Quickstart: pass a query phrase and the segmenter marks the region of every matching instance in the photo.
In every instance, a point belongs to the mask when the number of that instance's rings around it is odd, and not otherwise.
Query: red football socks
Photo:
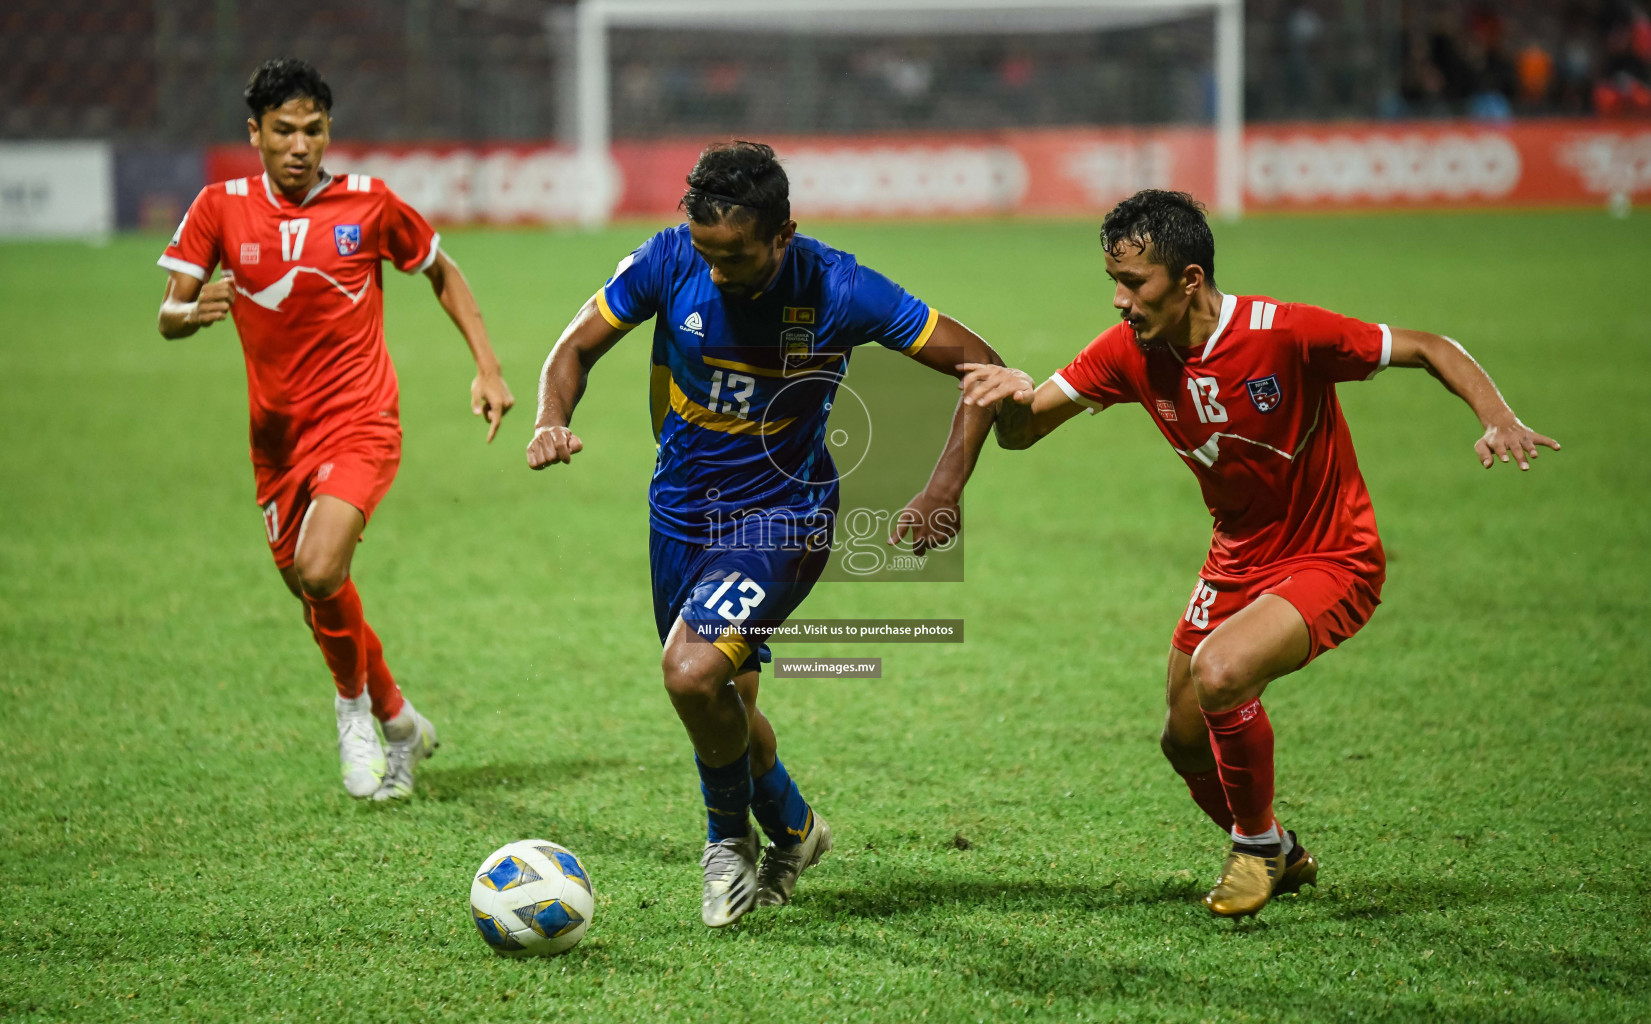
[[[1217,768],[1204,772],[1192,774],[1180,772],[1194,801],[1209,818],[1225,832],[1230,832],[1235,822]]]
[[[315,639],[334,678],[338,694],[347,699],[359,697],[364,689],[370,694],[373,714],[382,721],[394,717],[401,709],[403,698],[384,660],[380,641],[366,621],[358,594],[351,580],[347,579],[335,594],[325,598],[305,596]]]
[[[384,660],[382,644],[370,625],[362,621],[367,639],[368,652],[366,688],[370,696],[373,713],[380,721],[389,721],[399,714],[404,703],[403,696]]]
[[[1221,712],[1202,711],[1209,729],[1220,779],[1236,830],[1239,835],[1258,836],[1268,832],[1275,820],[1272,806],[1274,791],[1274,733],[1259,698],[1235,708]]]

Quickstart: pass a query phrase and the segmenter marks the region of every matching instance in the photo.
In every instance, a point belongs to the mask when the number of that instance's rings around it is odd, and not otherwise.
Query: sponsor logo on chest
[[[1159,399],[1155,401],[1158,415],[1164,420],[1168,422],[1174,422],[1178,421],[1178,416],[1173,403],[1166,399]]]
[[[1282,394],[1275,374],[1261,378],[1247,381],[1246,386],[1253,403],[1260,412],[1268,414],[1281,404]]]
[[[260,263],[260,244],[255,242],[246,242],[241,245],[239,262],[243,265],[254,265]]]
[[[335,245],[340,256],[350,256],[359,250],[361,242],[361,232],[359,224],[348,224],[346,225],[336,225],[334,229]]]
[[[681,329],[702,338],[704,337],[704,323],[701,314],[697,311],[692,311],[681,324]]]

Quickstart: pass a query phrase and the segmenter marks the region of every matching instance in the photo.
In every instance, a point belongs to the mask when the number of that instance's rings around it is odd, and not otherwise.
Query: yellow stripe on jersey
[[[794,418],[769,421],[757,421],[745,419],[733,415],[714,412],[688,398],[672,378],[669,384],[670,408],[688,423],[722,433],[765,436],[774,434],[788,427],[794,422]]]
[[[668,365],[651,365],[650,373],[649,390],[650,409],[653,433],[657,443],[660,436],[665,418],[670,407],[671,376]]]
[[[823,369],[833,361],[843,358],[843,353],[828,354],[816,362],[804,362],[786,369],[773,369],[740,362],[709,357],[702,357],[703,363],[710,366],[737,371],[758,376],[784,379],[811,371]]]
[[[939,315],[938,310],[930,307],[927,321],[918,338],[907,348],[901,351],[908,355],[914,355],[924,347],[930,339],[938,323]]]
[[[629,330],[638,325],[624,322],[615,315],[608,304],[603,290],[599,290],[595,295],[596,305],[603,318],[616,330]]]
[[[741,666],[750,655],[752,649],[734,627],[726,627],[712,645],[727,656],[733,664],[736,670]]]

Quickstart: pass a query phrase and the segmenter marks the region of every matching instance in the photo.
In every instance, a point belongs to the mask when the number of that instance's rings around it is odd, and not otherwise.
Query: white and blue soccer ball
[[[568,849],[547,840],[529,839],[510,843],[487,856],[474,877],[470,897],[472,918],[481,935],[494,952],[506,957],[551,956],[568,951],[583,938],[593,917],[594,901],[590,877],[581,860]]]

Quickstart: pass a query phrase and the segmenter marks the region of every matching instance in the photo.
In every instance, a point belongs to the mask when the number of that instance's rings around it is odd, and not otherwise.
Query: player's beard
[[[1161,339],[1145,340],[1134,326],[1130,324],[1134,342],[1139,351],[1144,355],[1152,355],[1156,353],[1167,353],[1170,347],[1168,343]]]

